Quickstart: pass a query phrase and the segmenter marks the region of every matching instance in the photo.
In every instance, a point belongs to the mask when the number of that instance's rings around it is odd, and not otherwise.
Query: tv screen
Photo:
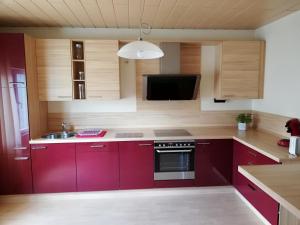
[[[146,83],[147,83],[146,90],[146,99],[149,100],[191,100],[196,98],[199,84],[200,75],[145,75]]]

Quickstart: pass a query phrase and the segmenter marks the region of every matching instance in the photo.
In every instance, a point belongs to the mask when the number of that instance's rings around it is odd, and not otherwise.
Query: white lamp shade
[[[152,43],[146,41],[138,40],[139,41],[134,41],[129,43],[125,45],[118,51],[117,55],[120,57],[130,59],[154,59],[159,58],[164,56],[164,54],[162,50],[156,45]]]

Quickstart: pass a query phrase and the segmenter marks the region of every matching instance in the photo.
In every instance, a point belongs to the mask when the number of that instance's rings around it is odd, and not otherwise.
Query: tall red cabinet
[[[32,193],[31,163],[29,141],[29,129],[28,110],[27,99],[26,78],[25,57],[24,34],[0,34],[0,87],[0,133],[1,137],[0,144],[0,194]]]

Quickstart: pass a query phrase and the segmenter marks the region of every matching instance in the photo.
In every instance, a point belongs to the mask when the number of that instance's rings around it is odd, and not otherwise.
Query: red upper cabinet
[[[273,199],[259,188],[240,173],[238,171],[238,165],[254,165],[273,164],[277,164],[277,162],[244,145],[234,140],[233,168],[233,183],[236,188],[256,209],[273,225],[278,225],[278,212],[279,204]]]
[[[196,141],[196,146],[197,144],[195,155],[195,186],[208,186],[229,185],[231,184],[232,174],[232,156],[233,152],[232,147],[232,139],[220,139],[218,140],[200,140]]]
[[[152,188],[154,184],[154,149],[152,141],[136,142],[119,142],[120,166],[120,189],[148,188]]]
[[[32,161],[33,183],[34,193],[58,192],[72,192],[76,191],[76,175],[75,152],[75,144],[46,144],[44,145],[32,145],[31,148]]]
[[[118,143],[110,142],[112,143],[106,143],[84,143],[76,144],[76,152],[77,174],[77,191],[89,191],[106,190],[119,189],[119,158]]]

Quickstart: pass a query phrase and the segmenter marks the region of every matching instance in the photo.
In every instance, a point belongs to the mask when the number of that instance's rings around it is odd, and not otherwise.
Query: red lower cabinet
[[[29,155],[24,155],[20,156],[16,155],[9,155],[8,158],[8,165],[9,173],[7,179],[8,177],[9,190],[8,194],[29,194],[33,192],[32,187],[32,179],[31,164],[31,160]]]
[[[216,140],[199,140],[196,142],[195,161],[195,177],[196,175],[195,184],[197,186],[211,186],[230,185],[232,178],[232,160],[233,148],[231,139],[220,139]]]
[[[112,143],[84,143],[76,145],[76,153],[77,175],[77,191],[89,191],[106,190],[119,189],[119,158],[118,143]]]
[[[233,184],[238,191],[267,219],[272,225],[278,225],[278,216],[279,204],[273,199],[245,177],[238,172],[238,165],[256,165],[273,164],[277,164],[277,162],[265,156],[242,144],[236,141],[234,142],[233,165]]]
[[[120,188],[124,189],[152,188],[154,185],[154,149],[152,141],[145,141],[143,142],[119,142],[120,166]]]
[[[75,144],[45,144],[41,145],[32,145],[31,147],[32,163],[33,183],[34,193],[43,193],[66,192],[72,192],[76,191],[76,174],[75,151]]]

